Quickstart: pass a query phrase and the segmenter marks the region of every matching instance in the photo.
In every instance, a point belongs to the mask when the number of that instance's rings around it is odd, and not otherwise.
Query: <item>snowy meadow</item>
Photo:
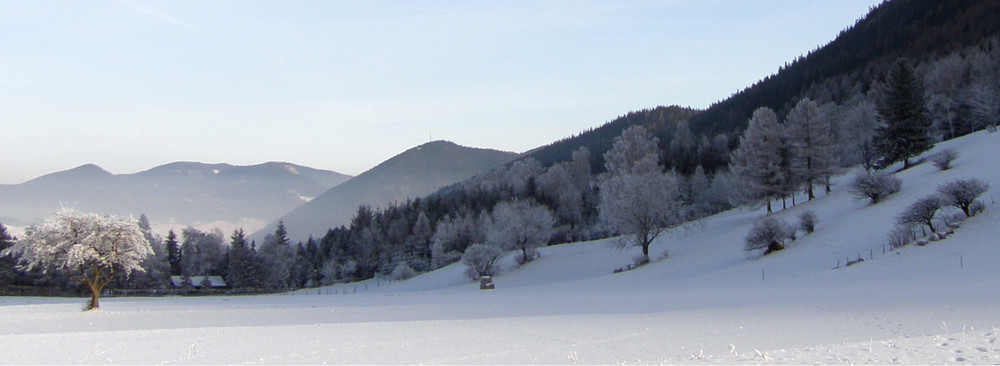
[[[875,205],[852,197],[847,188],[851,172],[835,178],[832,192],[773,214],[791,223],[806,209],[818,216],[815,233],[800,232],[785,250],[766,255],[743,251],[744,239],[754,221],[764,216],[764,209],[739,209],[712,216],[659,237],[650,248],[653,264],[616,274],[615,269],[628,265],[640,249],[617,251],[605,240],[540,248],[540,258],[519,268],[510,253],[504,259],[495,290],[483,291],[464,276],[465,267],[458,263],[402,282],[371,281],[276,295],[211,297],[103,298],[101,311],[81,312],[82,298],[0,298],[0,341],[4,364],[508,364],[549,364],[882,363],[999,363],[1000,352],[1000,207],[995,187],[1000,187],[1000,133],[981,132],[939,144],[924,157],[951,148],[959,154],[950,170],[940,170],[928,162],[898,173],[903,189]],[[886,242],[900,212],[944,183],[965,178],[979,178],[994,187],[981,197],[987,210],[966,220],[945,240],[891,250]],[[948,208],[938,215],[953,215],[956,210]]]

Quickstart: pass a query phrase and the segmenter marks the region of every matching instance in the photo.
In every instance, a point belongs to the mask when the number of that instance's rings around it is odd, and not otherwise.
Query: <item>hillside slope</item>
[[[309,236],[322,237],[328,229],[348,224],[360,205],[364,204],[376,208],[392,203],[425,196],[445,186],[468,178],[491,167],[508,162],[515,157],[515,153],[465,147],[446,141],[434,141],[412,148],[393,157],[373,168],[323,193],[311,201],[286,213],[281,217],[293,241],[305,241]],[[274,232],[278,219],[250,236],[259,241],[267,234]]]

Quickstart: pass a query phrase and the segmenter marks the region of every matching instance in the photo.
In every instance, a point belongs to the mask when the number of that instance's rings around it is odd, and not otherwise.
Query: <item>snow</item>
[[[785,250],[766,256],[743,252],[743,238],[763,210],[733,210],[661,236],[651,247],[652,264],[615,275],[613,271],[630,263],[638,248],[616,252],[604,240],[540,248],[541,258],[517,269],[510,254],[502,262],[503,272],[493,278],[496,290],[482,291],[463,276],[464,268],[457,264],[398,283],[376,280],[269,296],[138,298],[105,298],[99,312],[80,312],[84,299],[0,297],[0,337],[5,363],[197,364],[244,363],[285,364],[530,364],[695,364],[1000,363],[1000,265],[1000,206],[995,201],[1000,174],[995,158],[1000,155],[1000,134],[980,133],[941,144],[925,156],[949,147],[961,154],[950,171],[942,171],[926,163],[897,174],[903,181],[902,190],[877,205],[852,198],[845,188],[851,173],[836,179],[833,193],[775,214],[792,224],[803,210],[813,210],[819,219],[815,234],[800,236]],[[975,176],[994,187],[982,196],[987,211],[968,220],[950,237],[925,247],[909,246],[882,254],[883,246],[898,213],[945,182]],[[865,261],[847,268],[842,265],[861,256]]]

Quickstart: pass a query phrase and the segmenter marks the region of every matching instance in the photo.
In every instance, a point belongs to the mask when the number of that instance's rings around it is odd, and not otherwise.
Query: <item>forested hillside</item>
[[[696,134],[711,136],[722,133],[734,136],[742,134],[754,109],[767,106],[783,116],[801,97],[808,97],[820,103],[842,103],[855,95],[867,92],[885,73],[889,66],[896,58],[905,57],[917,61],[926,61],[976,44],[1000,32],[1000,2],[976,0],[939,1],[935,0],[901,0],[884,2],[850,27],[841,32],[833,41],[780,68],[778,72],[715,104],[691,119],[691,130]]]

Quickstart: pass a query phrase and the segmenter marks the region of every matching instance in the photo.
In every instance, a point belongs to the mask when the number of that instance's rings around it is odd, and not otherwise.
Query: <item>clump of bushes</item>
[[[899,178],[883,172],[873,172],[863,171],[856,175],[852,181],[849,188],[850,193],[855,197],[861,199],[870,199],[872,204],[877,204],[883,198],[901,190],[902,182]]]
[[[951,149],[946,149],[932,156],[931,159],[932,164],[941,170],[947,170],[951,168],[952,162],[958,158],[958,153]]]
[[[477,280],[484,276],[494,276],[498,271],[497,262],[503,257],[503,251],[494,245],[474,244],[467,247],[460,261],[468,267],[466,274],[470,280]]]
[[[818,222],[818,219],[814,212],[808,210],[799,215],[799,228],[808,234],[815,231],[815,227]]]
[[[745,239],[745,251],[751,251],[761,249],[765,249],[764,255],[777,251],[785,249],[785,241],[794,240],[795,230],[791,225],[781,220],[771,216],[767,216],[756,221]]]

